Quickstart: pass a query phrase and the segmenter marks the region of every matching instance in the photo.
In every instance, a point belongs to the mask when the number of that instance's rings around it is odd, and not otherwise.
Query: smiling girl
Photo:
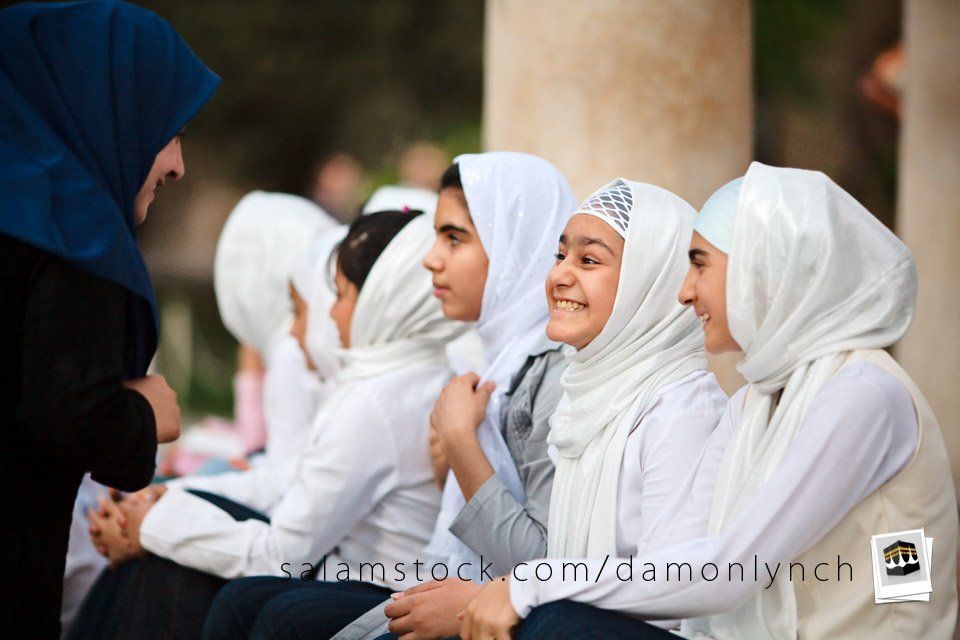
[[[626,556],[636,553],[637,542],[660,521],[676,515],[666,506],[693,467],[727,400],[713,375],[706,371],[701,332],[692,313],[677,302],[674,292],[684,276],[686,247],[695,211],[679,197],[654,186],[617,179],[586,200],[570,218],[560,239],[557,261],[545,284],[551,311],[547,335],[574,347],[566,352],[570,364],[562,377],[563,397],[551,422],[550,442],[557,469],[550,508],[548,557],[599,557],[606,554]]]

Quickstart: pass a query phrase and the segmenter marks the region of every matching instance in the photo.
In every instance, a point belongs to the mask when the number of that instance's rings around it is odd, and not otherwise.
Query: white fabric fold
[[[336,226],[336,221],[318,206],[303,198],[288,194],[253,191],[242,198],[230,214],[218,241],[214,263],[214,282],[221,319],[226,327],[241,343],[249,345],[265,356],[276,339],[285,332],[293,313],[287,286],[297,261],[319,232]]]
[[[683,199],[659,187],[617,179],[590,196],[574,214],[595,215],[625,237],[618,289],[611,315],[601,332],[583,350],[565,349],[569,364],[561,379],[564,393],[552,418],[548,441],[555,449],[556,472],[552,491],[548,529],[548,557],[597,557],[616,553],[617,501],[623,455],[628,437],[660,388],[706,367],[702,330],[693,310],[680,304],[676,297],[688,268],[687,255],[695,212]]]
[[[729,521],[765,483],[790,446],[815,395],[835,373],[852,350],[887,348],[905,334],[914,314],[917,286],[915,267],[909,249],[853,198],[821,172],[767,166],[754,162],[744,178],[733,218],[733,235],[727,274],[727,313],[731,334],[746,354],[738,368],[749,383],[742,413],[719,469],[710,516],[709,533],[722,532]],[[792,583],[781,574],[770,589],[764,589],[730,612],[686,622],[685,631],[724,640],[733,638],[792,639],[797,635],[796,601]]]
[[[553,263],[556,246],[566,220],[576,205],[570,186],[560,171],[542,158],[514,151],[462,155],[456,158],[470,214],[490,263],[476,329],[482,343],[487,366],[482,377],[496,383],[497,388],[491,397],[484,420],[478,428],[478,439],[485,455],[499,478],[518,502],[524,502],[525,495],[518,471],[502,435],[499,424],[504,395],[512,379],[532,352],[553,347],[544,334],[549,313],[545,299],[544,281]],[[475,580],[480,578],[477,555],[449,531],[449,527],[466,504],[452,471],[446,480],[440,514],[428,552],[437,560],[452,564],[471,563]]]

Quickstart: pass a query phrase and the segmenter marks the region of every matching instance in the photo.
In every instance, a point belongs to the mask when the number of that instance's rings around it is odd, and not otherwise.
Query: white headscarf
[[[695,210],[681,198],[659,187],[618,179],[591,195],[575,213],[598,216],[625,237],[624,249],[614,307],[602,331],[583,350],[566,349],[569,364],[561,379],[564,394],[552,419],[548,442],[556,448],[556,473],[551,496],[548,536],[548,557],[597,557],[616,552],[617,500],[623,453],[628,438],[658,389],[706,366],[702,330],[693,310],[678,303],[677,296],[688,268],[687,256]]]
[[[330,279],[330,270],[335,249],[347,234],[348,225],[339,225],[318,235],[312,245],[303,255],[293,273],[292,279],[294,286],[306,301],[309,309],[306,333],[306,346],[319,377],[323,380],[333,379],[341,366],[337,351],[340,345],[336,326],[328,312],[336,300],[335,289]],[[364,206],[362,215],[387,210],[419,210],[432,219],[436,207],[437,195],[429,190],[391,185],[386,185],[377,189]]]
[[[499,424],[502,401],[512,379],[532,352],[550,345],[545,336],[545,326],[549,316],[544,290],[544,281],[553,264],[556,245],[566,220],[576,204],[570,186],[560,171],[546,160],[532,155],[510,152],[461,155],[456,160],[470,214],[489,262],[479,318],[475,328],[480,337],[488,366],[482,378],[494,381],[497,387],[489,402],[485,419],[478,428],[478,440],[491,466],[514,498],[522,503],[526,496],[516,465],[503,438]],[[449,562],[471,562],[478,579],[479,569],[475,554],[448,530],[450,525],[466,504],[452,471],[446,481],[441,509],[434,536],[427,550],[435,557]]]
[[[812,399],[853,350],[887,348],[905,333],[913,317],[917,286],[915,267],[909,249],[853,198],[821,172],[767,166],[754,162],[744,178],[733,221],[733,236],[727,274],[727,315],[732,336],[746,353],[738,368],[749,384],[742,413],[722,461],[715,486],[709,531],[718,534],[769,477],[792,442]],[[792,583],[780,575],[771,588],[763,590],[733,611],[688,623],[691,630],[702,631],[716,638],[794,639],[797,634],[796,602]],[[772,417],[775,393],[783,391]]]
[[[445,362],[444,348],[448,342],[464,332],[469,327],[466,323],[450,320],[443,315],[439,301],[434,297],[430,274],[422,266],[422,261],[435,239],[432,216],[424,213],[410,221],[387,246],[374,264],[360,291],[351,321],[350,348],[338,350],[344,365],[336,376],[339,383],[381,375],[398,368],[425,364]]]
[[[386,185],[378,188],[370,197],[364,205],[362,213],[366,214],[378,211],[391,210],[420,210],[427,214],[432,215],[436,208],[438,196],[435,192],[424,189],[397,185]]]
[[[243,197],[231,213],[219,238],[214,261],[214,282],[220,314],[224,324],[239,341],[254,348],[265,357],[275,339],[284,333],[292,316],[292,304],[289,298],[288,283],[297,260],[319,232],[336,226],[336,221],[312,202],[294,195],[254,191]]]

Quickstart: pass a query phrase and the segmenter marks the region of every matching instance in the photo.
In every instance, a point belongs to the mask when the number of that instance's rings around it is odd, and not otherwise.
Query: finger
[[[456,379],[469,385],[471,388],[475,389],[479,382],[481,378],[476,372],[470,372]]]
[[[414,631],[414,626],[411,619],[411,616],[407,615],[402,617],[392,619],[388,624],[388,628],[390,632],[398,636]]]
[[[402,599],[392,601],[385,607],[384,612],[386,616],[392,619],[397,619],[406,616],[412,609],[412,603],[410,598],[400,598]]]
[[[487,398],[495,391],[496,387],[496,383],[492,381],[488,381],[481,386],[481,391],[485,393]]]
[[[406,590],[402,593],[406,596],[433,590],[443,586],[443,581],[434,580],[432,581],[417,585]]]

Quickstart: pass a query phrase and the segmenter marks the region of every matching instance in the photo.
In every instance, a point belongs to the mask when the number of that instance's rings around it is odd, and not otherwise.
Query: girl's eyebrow
[[[608,251],[611,255],[616,256],[617,254],[604,242],[598,238],[583,236],[577,236],[576,243],[579,246],[599,245]],[[569,240],[566,234],[562,234],[558,242],[563,245],[567,245]]]
[[[581,246],[599,245],[609,252],[610,254],[615,256],[617,254],[604,242],[600,238],[595,238],[583,236],[578,239],[578,244]]]
[[[469,231],[467,229],[451,224],[445,224],[438,229],[437,232],[440,233],[458,232],[464,234],[469,235]]]
[[[710,255],[702,249],[695,248],[688,251],[688,259],[692,262],[698,259],[702,260],[708,257]]]

